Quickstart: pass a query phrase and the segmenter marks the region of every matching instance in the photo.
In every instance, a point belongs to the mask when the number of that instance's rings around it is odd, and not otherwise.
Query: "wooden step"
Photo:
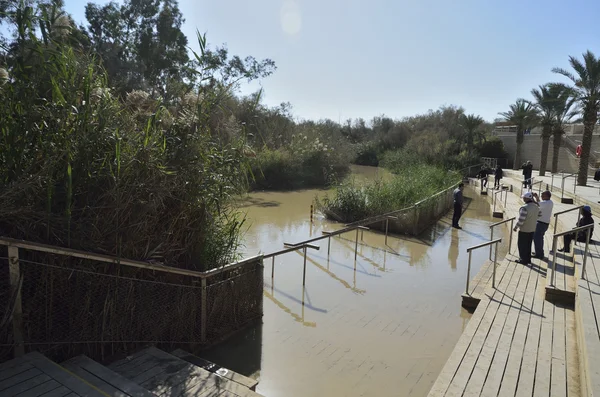
[[[203,396],[229,395],[243,397],[259,397],[260,395],[240,384],[223,378],[204,369],[154,347],[149,347],[133,355],[109,365],[110,369],[138,384],[148,390],[158,395],[167,395],[171,397],[178,397],[197,396],[201,391]]]
[[[16,396],[25,397],[52,396],[65,396],[74,397],[78,396],[101,397],[107,397],[108,395],[44,356],[36,351],[22,357],[0,364],[0,395],[4,397]]]
[[[80,355],[62,363],[62,366],[110,396],[115,397],[124,397],[129,396],[134,397],[138,396],[143,397],[155,397],[155,395],[130,380],[125,378],[104,366],[84,355]]]
[[[244,386],[251,390],[255,391],[258,381],[254,379],[237,373],[229,369],[224,368],[207,360],[196,356],[181,349],[177,349],[171,353],[173,355],[190,363],[200,367],[226,379],[228,379]]]

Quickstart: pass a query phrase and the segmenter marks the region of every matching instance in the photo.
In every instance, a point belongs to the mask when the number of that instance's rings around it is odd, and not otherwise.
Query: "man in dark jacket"
[[[524,180],[524,186],[527,187],[531,188],[532,184],[532,173],[533,167],[531,163],[532,162],[528,160],[525,164],[522,165]]]
[[[452,222],[452,227],[458,229],[462,229],[458,223],[460,218],[462,214],[463,202],[463,195],[464,185],[463,183],[459,183],[458,187],[454,190],[453,195],[454,206],[454,210]]]
[[[503,175],[503,171],[500,165],[497,165],[497,166],[494,172],[494,189],[500,189],[500,180],[501,180]]]
[[[481,183],[482,183],[482,187],[487,187],[488,177],[488,171],[483,165],[477,175],[477,178],[480,179]]]

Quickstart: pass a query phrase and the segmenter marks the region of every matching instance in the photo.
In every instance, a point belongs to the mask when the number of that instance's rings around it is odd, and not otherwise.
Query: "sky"
[[[518,98],[530,98],[531,89],[547,82],[565,81],[550,70],[554,67],[569,68],[569,55],[579,57],[588,49],[600,56],[600,0],[505,0],[501,1],[479,0],[179,0],[180,8],[186,20],[183,30],[194,48],[195,31],[205,32],[210,45],[226,45],[231,54],[273,59],[278,71],[263,80],[242,87],[242,95],[263,88],[263,103],[271,107],[290,101],[295,118],[317,120],[327,118],[337,121],[361,117],[367,120],[383,114],[397,119],[436,109],[443,105],[459,105],[491,122]],[[66,9],[77,22],[85,22],[84,9],[86,0],[66,0]],[[100,5],[107,1],[95,0]]]

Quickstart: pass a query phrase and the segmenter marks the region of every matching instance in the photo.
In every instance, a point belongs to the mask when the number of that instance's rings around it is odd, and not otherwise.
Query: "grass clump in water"
[[[372,182],[358,183],[355,179],[347,180],[337,187],[331,195],[327,195],[322,199],[317,201],[317,207],[324,213],[327,218],[343,222],[352,222],[374,216],[402,209],[428,197],[450,186],[460,180],[460,175],[455,172],[446,170],[436,166],[417,164],[394,170],[396,174],[390,181],[377,180]]]

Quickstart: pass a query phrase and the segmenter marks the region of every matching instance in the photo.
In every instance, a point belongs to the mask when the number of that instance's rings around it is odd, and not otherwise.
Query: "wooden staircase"
[[[154,347],[149,347],[107,366],[102,365],[83,355],[75,357],[59,365],[37,352],[30,353],[22,357],[0,364],[0,396],[36,397],[40,396],[73,397],[81,396],[98,397],[138,397],[168,396],[173,397],[201,396],[206,397],[261,397],[255,391],[257,381],[224,368],[181,350],[177,350],[170,354]]]

